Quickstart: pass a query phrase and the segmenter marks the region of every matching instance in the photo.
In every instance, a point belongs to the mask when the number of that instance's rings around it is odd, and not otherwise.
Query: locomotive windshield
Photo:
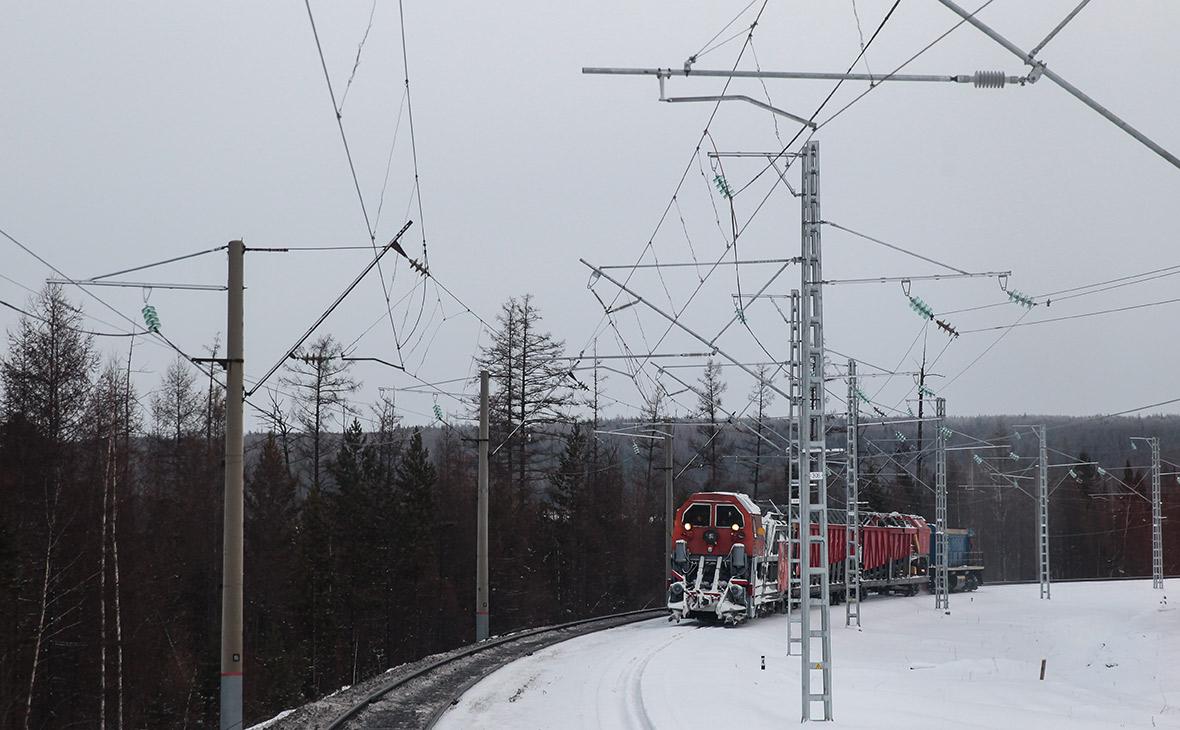
[[[742,513],[736,506],[725,504],[718,504],[716,510],[716,527],[729,528],[735,526],[740,528],[744,526],[744,522]]]
[[[694,527],[709,527],[711,514],[710,509],[710,505],[698,503],[692,505],[685,511],[683,520],[686,525],[690,525]]]

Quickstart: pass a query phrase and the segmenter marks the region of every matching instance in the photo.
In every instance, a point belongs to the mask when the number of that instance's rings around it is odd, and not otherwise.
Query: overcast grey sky
[[[412,217],[406,249],[418,255],[424,229],[436,278],[489,322],[506,297],[532,292],[550,329],[577,353],[599,332],[599,353],[621,352],[614,330],[597,328],[602,314],[578,257],[602,264],[632,263],[651,237],[713,107],[709,104],[659,104],[654,78],[582,76],[581,66],[679,66],[746,4],[741,2],[450,3],[405,1],[405,21],[424,222],[411,198],[413,171],[405,111],[397,3],[381,0],[342,113],[363,194],[381,243]],[[244,239],[248,246],[356,245],[369,243],[303,3],[5,3],[1,29],[0,226],[74,277],[91,276]],[[1012,269],[1011,287],[1034,295],[1174,265],[1180,172],[1045,79],[1032,86],[987,92],[964,85],[886,83],[821,131],[824,218],[965,269]],[[1180,396],[1174,305],[1015,329],[971,367],[1000,331],[965,334],[947,347],[933,370],[955,379],[944,389],[951,414],[1014,412],[1080,414],[1113,411]],[[1180,59],[1180,6],[1169,1],[1092,2],[1040,55],[1050,66],[1173,152],[1180,152],[1174,72]],[[260,376],[367,262],[371,252],[250,254],[247,263],[247,374]],[[920,355],[922,325],[896,285],[829,287],[825,298],[828,346],[880,367],[910,369]],[[852,2],[772,2],[754,33],[753,49],[763,69],[843,71],[860,49]],[[399,357],[428,382],[468,377],[481,325],[432,284],[393,309],[403,337],[426,312]],[[715,260],[725,250],[708,185],[694,164],[677,202],[653,240],[660,261]],[[958,20],[933,0],[905,0],[866,54],[872,71],[887,73]],[[398,361],[378,281],[367,279],[322,327],[363,355]],[[193,355],[225,328],[223,294],[154,290],[150,295],[168,336]],[[343,94],[373,3],[361,0],[312,4],[337,100]],[[828,227],[824,230],[826,278],[935,273],[938,269]],[[1019,61],[970,26],[962,26],[905,70],[946,75],[992,68],[1023,75]],[[779,185],[738,242],[741,258],[798,256],[799,204]],[[764,151],[781,147],[770,115],[747,104],[723,105],[709,129],[719,149]],[[1027,49],[1077,3],[996,1],[979,16]],[[1168,277],[1035,308],[1024,322],[1172,298],[1175,279]],[[733,312],[734,266],[715,271],[682,319],[711,337]],[[1005,299],[996,281],[915,282],[913,292],[942,312]],[[19,304],[51,273],[4,239],[0,244],[0,299]],[[682,306],[698,282],[695,269],[637,273],[631,282],[656,304]],[[215,254],[126,278],[223,283],[224,254]],[[831,89],[829,82],[769,81],[774,104],[807,116]],[[618,314],[618,335],[636,353],[654,344],[666,326],[638,305]],[[747,310],[749,326],[776,359],[787,357],[787,328],[765,299]],[[1024,310],[1011,305],[947,317],[962,330],[1013,323]],[[150,389],[172,355],[141,340],[134,355],[142,390]],[[380,387],[413,386],[413,379],[367,363],[356,370],[370,402]],[[766,359],[749,332],[735,327],[717,343],[744,361]],[[116,309],[137,320],[145,291],[96,288]],[[866,390],[891,406],[907,395],[911,379],[869,380]],[[731,68],[743,44],[741,37],[699,58],[697,68]],[[717,94],[723,79],[671,79],[670,95]],[[404,393],[397,400],[411,421],[428,422],[433,397]],[[767,175],[733,202],[744,222],[770,189]],[[857,0],[866,39],[893,2]],[[385,269],[396,301],[418,280],[403,264]],[[617,374],[608,381],[610,395],[627,405],[642,400],[633,382]],[[74,290],[101,329],[126,329],[126,323]],[[750,160],[726,162],[727,179],[739,187],[759,168]],[[774,268],[750,266],[740,271],[743,292],[761,287]],[[726,405],[740,409],[751,380],[732,372]],[[658,349],[699,352],[701,345],[674,331]],[[847,82],[826,109],[837,110],[867,85]],[[925,341],[931,359],[943,350],[947,337],[931,326]],[[780,294],[799,284],[794,266],[769,290]],[[765,99],[757,81],[741,81],[729,90]],[[105,352],[125,357],[126,339],[101,341]],[[466,408],[442,395],[438,405],[458,415]],[[778,131],[786,141],[798,128],[780,118]],[[602,280],[595,288],[608,302],[615,292]],[[757,2],[722,39],[752,19]],[[5,309],[0,326],[13,328],[17,316]],[[463,381],[442,389],[473,392]]]

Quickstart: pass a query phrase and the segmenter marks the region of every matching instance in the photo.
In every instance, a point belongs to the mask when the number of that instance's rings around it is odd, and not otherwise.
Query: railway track
[[[445,655],[405,672],[396,674],[353,703],[325,726],[326,730],[358,730],[364,728],[430,728],[465,691],[493,671],[513,661],[536,651],[579,636],[644,620],[667,616],[667,610],[663,607],[628,612],[523,631],[489,640]]]

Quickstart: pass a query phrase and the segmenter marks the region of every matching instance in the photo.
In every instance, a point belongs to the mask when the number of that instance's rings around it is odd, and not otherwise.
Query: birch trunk
[[[40,656],[46,625],[46,617],[49,600],[50,577],[52,569],[52,555],[54,543],[53,528],[53,520],[47,516],[49,528],[47,532],[43,576],[38,623],[35,637],[34,652],[30,674],[23,725],[25,730],[29,728]]]

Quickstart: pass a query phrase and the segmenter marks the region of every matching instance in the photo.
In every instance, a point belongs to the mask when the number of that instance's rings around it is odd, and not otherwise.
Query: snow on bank
[[[832,607],[835,728],[910,729],[940,721],[951,728],[1180,728],[1180,609],[1160,603],[1164,592],[1151,590],[1150,581],[1054,584],[1052,601],[1039,600],[1037,585],[984,587],[972,594],[951,594],[951,616],[934,611],[932,596],[867,599],[862,607],[862,631],[845,628],[843,606]],[[799,722],[799,659],[784,656],[785,617],[777,616],[730,628],[650,621],[569,640],[496,671],[469,690],[437,726],[449,730],[480,728],[604,728],[783,727]],[[1047,661],[1045,681],[1038,680],[1042,658]]]
[[[250,727],[246,730],[264,730],[268,728],[272,728],[284,719],[293,713],[295,709],[290,709],[282,712],[268,720]]]

